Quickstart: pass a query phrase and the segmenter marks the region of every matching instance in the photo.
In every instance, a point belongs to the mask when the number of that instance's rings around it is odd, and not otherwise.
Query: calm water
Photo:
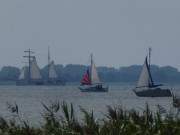
[[[105,114],[107,105],[111,105],[115,106],[120,105],[127,109],[132,109],[132,108],[140,110],[144,108],[145,104],[148,103],[153,111],[156,109],[156,105],[159,104],[166,108],[168,110],[172,108],[172,98],[140,98],[136,96],[132,91],[133,85],[125,84],[117,84],[113,83],[115,84],[110,84],[110,89],[108,93],[81,93],[77,87],[79,86],[75,84],[74,85],[62,86],[49,86],[51,87],[43,86],[25,86],[27,87],[21,86],[0,86],[0,115],[6,117],[10,116],[7,110],[7,102],[12,103],[16,102],[19,106],[19,109],[24,118],[28,120],[33,123],[38,123],[43,119],[40,119],[43,109],[41,103],[49,103],[52,101],[65,101],[71,103],[75,106],[77,115],[82,116],[78,109],[80,105],[81,106],[89,110],[94,110],[96,116],[100,118]],[[180,95],[180,85],[172,86],[175,93]]]

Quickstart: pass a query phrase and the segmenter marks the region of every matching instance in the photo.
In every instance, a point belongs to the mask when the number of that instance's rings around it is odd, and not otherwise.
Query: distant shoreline
[[[97,67],[98,73],[102,82],[123,83],[136,83],[138,80],[142,67],[143,66],[137,65],[131,65],[133,66],[124,67],[120,67],[119,69],[112,67]],[[180,83],[180,73],[177,68],[175,68],[170,66],[160,67],[156,65],[152,65],[151,67],[151,71],[153,79],[155,83],[162,83],[175,84]],[[58,79],[62,80],[68,83],[74,83],[79,82],[82,78],[82,76],[87,69],[87,66],[83,65],[74,64],[70,64],[65,66],[61,65],[57,64],[59,65],[55,65],[56,70],[58,75]],[[18,80],[20,73],[21,68],[20,70],[18,67],[8,66],[4,66],[0,71],[0,84],[13,84]],[[41,69],[41,74],[44,80],[46,80],[48,76],[48,67],[46,66]]]

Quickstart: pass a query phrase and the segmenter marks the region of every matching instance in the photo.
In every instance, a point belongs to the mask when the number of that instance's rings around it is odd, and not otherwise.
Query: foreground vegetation
[[[28,122],[22,118],[17,105],[8,104],[8,108],[11,113],[13,117],[9,119],[6,119],[2,117],[0,119],[0,135],[180,135],[180,119],[179,119],[167,114],[163,119],[158,110],[157,113],[152,113],[147,105],[143,113],[141,114],[134,110],[128,111],[125,110],[120,107],[113,107],[107,106],[107,113],[104,117],[104,119],[98,120],[94,117],[93,111],[89,112],[81,107],[80,106],[81,113],[82,111],[83,116],[82,120],[78,121],[76,117],[74,109],[72,104],[68,104],[64,102],[60,104],[59,102],[55,102],[48,106],[44,104],[42,104],[44,108],[44,112],[42,115],[44,122],[40,127],[31,127]]]

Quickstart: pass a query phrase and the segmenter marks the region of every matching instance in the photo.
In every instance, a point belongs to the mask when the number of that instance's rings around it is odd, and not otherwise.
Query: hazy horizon
[[[20,67],[24,66],[23,61],[24,50],[30,48],[36,52],[37,61],[41,67],[47,64],[47,52],[48,46],[50,46],[52,59],[58,64],[80,64],[87,65],[89,60],[89,56],[91,52],[94,54],[95,60],[97,66],[119,67],[133,65],[142,65],[146,56],[148,51],[148,47],[152,46],[152,64],[163,66],[172,66],[180,69],[180,64],[177,59],[180,58],[180,26],[180,1],[176,0],[150,0],[152,1],[144,0],[111,0],[93,0],[89,1],[79,0],[73,1],[75,0],[33,0],[29,1],[19,0],[1,0],[0,3],[0,63],[1,61],[0,67],[7,65],[14,65]]]

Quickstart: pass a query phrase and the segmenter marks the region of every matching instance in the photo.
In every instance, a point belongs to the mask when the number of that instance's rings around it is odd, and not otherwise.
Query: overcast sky
[[[162,66],[170,65],[180,69],[180,0],[0,0],[0,66],[7,65],[23,66],[23,51],[29,48],[36,52],[37,60],[41,67],[47,64],[47,49],[49,44],[51,51],[51,57],[59,64],[66,64],[70,63],[77,64],[88,64],[89,54],[93,52],[97,66],[113,66],[115,67],[126,66],[134,64],[143,64],[148,47],[151,46],[153,51],[152,54],[152,63]]]

